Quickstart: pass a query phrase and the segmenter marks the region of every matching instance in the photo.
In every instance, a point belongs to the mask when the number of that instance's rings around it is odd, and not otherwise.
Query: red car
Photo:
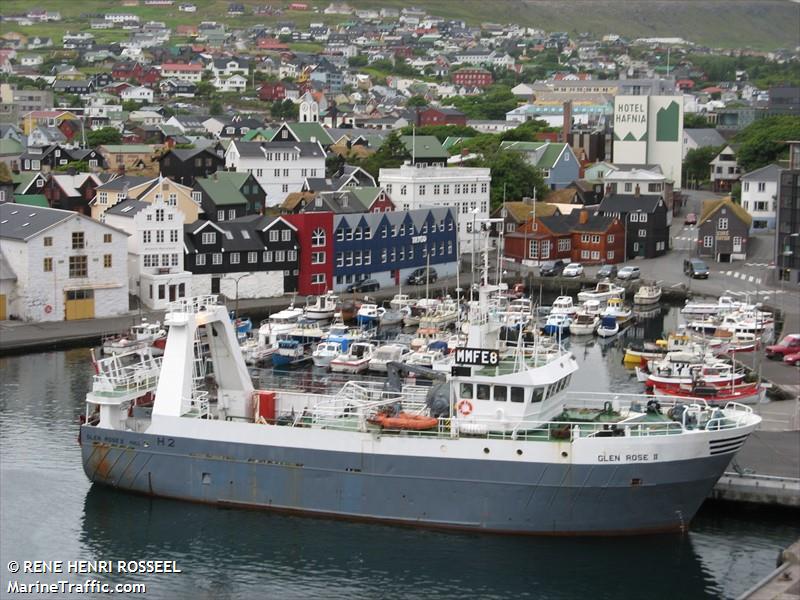
[[[788,354],[784,356],[783,361],[784,363],[795,366],[800,366],[800,352],[792,354]]]
[[[688,213],[685,218],[684,224],[687,225],[696,225],[697,223],[697,215],[694,213]]]
[[[777,358],[800,353],[800,334],[788,334],[777,344],[771,345],[766,347],[765,351],[768,358]]]

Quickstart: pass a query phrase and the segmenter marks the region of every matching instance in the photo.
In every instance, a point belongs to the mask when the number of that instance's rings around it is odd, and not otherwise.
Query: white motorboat
[[[605,338],[612,337],[618,333],[619,333],[619,324],[616,318],[612,316],[603,316],[596,330],[597,335]]]
[[[569,335],[572,322],[572,318],[568,315],[564,314],[551,314],[548,317],[542,329],[543,333],[547,335],[555,335],[561,337]]]
[[[305,317],[312,320],[332,320],[336,312],[336,308],[338,303],[338,296],[330,292],[324,295],[317,296],[314,302],[305,307]]]
[[[342,345],[340,342],[325,341],[318,344],[312,354],[313,364],[318,367],[329,367],[331,362],[343,352]]]
[[[303,314],[303,309],[291,305],[285,309],[271,315],[265,320],[261,322],[258,335],[269,341],[270,346],[277,345],[278,340],[282,335],[287,334],[295,327],[298,320]]]
[[[407,306],[400,309],[391,308],[385,311],[379,318],[379,323],[381,327],[401,326],[406,315],[410,313],[410,308]]]
[[[736,301],[730,296],[721,296],[716,303],[700,302],[694,302],[687,300],[685,306],[681,309],[681,313],[693,315],[717,315],[724,314],[737,309],[741,306],[740,302]]]
[[[578,313],[572,322],[569,327],[571,335],[590,335],[594,333],[600,324],[600,320],[599,316],[585,313]]]
[[[397,293],[393,297],[389,302],[389,306],[393,309],[399,310],[404,307],[412,307],[416,305],[416,300],[411,297],[407,294]]]
[[[144,320],[140,324],[132,326],[128,332],[122,335],[104,339],[102,345],[102,350],[103,354],[119,354],[137,349],[142,349],[152,345],[157,340],[166,338],[167,332],[158,321],[151,323]]]
[[[603,304],[599,301],[594,299],[590,299],[583,302],[578,308],[576,315],[581,314],[601,316],[603,309]]]
[[[360,373],[368,369],[370,359],[374,356],[375,344],[368,342],[354,342],[345,353],[339,355],[330,362],[330,367],[333,372],[354,373]]]
[[[387,372],[387,364],[390,362],[404,362],[411,352],[407,345],[390,343],[379,347],[375,350],[373,355],[368,364],[368,368],[373,371],[382,372]]]
[[[356,320],[359,326],[377,326],[382,316],[387,310],[373,303],[363,303],[357,311]]]
[[[410,365],[433,369],[434,363],[440,361],[444,360],[445,356],[442,350],[426,348],[410,353],[405,362]]]
[[[577,297],[579,301],[584,302],[588,300],[595,300],[601,303],[605,303],[612,298],[623,298],[625,294],[625,288],[608,280],[604,280],[597,283],[594,289],[584,290],[578,293]]]
[[[642,285],[634,295],[634,303],[638,305],[649,305],[658,303],[662,296],[662,288],[659,286],[654,284],[652,285]]]
[[[613,316],[621,326],[627,323],[632,319],[632,312],[631,308],[625,305],[622,299],[618,298],[610,298],[602,314],[603,317],[609,316]]]
[[[555,299],[552,305],[550,313],[551,316],[565,315],[570,317],[575,315],[577,311],[577,307],[575,305],[571,296],[560,296]]]
[[[428,311],[425,315],[421,317],[419,324],[419,328],[435,328],[442,329],[454,323],[458,320],[459,310],[457,303],[451,299],[449,297],[432,311]]]

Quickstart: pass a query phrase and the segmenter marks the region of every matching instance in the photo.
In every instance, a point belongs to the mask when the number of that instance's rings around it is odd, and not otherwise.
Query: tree
[[[433,125],[413,128],[412,126],[407,126],[400,130],[401,135],[412,135],[412,133],[419,135],[429,135],[437,137],[440,142],[444,142],[447,138],[452,136],[463,137],[472,137],[478,135],[477,131],[470,127],[455,125]]]
[[[486,157],[476,165],[491,168],[492,184],[490,194],[492,211],[500,206],[504,200],[513,201],[532,196],[535,188],[537,199],[543,199],[550,190],[545,182],[541,171],[527,162],[521,153],[510,151],[502,151]]]
[[[379,176],[379,170],[382,168],[395,168],[401,166],[405,160],[409,160],[411,157],[410,153],[405,145],[401,140],[397,132],[393,132],[385,140],[378,150],[373,154],[361,160],[358,165],[371,174],[377,180]]]
[[[481,94],[474,96],[455,96],[444,100],[443,103],[454,106],[465,113],[469,118],[478,119],[503,120],[508,112],[517,106],[517,100],[508,86],[498,85],[492,85]]]
[[[705,115],[694,113],[684,113],[684,129],[706,128],[710,127],[708,121]]]
[[[213,98],[209,106],[209,115],[213,116],[223,115],[223,108],[222,104],[220,100],[216,98]]]
[[[501,141],[537,141],[537,133],[550,131],[554,128],[549,127],[546,121],[536,119],[532,119],[521,124],[515,128],[500,134]]]
[[[120,144],[122,141],[122,135],[115,127],[104,127],[99,129],[89,131],[86,135],[86,140],[89,147],[95,148],[101,145],[109,145]]]
[[[736,135],[734,140],[739,146],[737,150],[737,160],[743,173],[765,166],[775,161],[788,151],[785,141],[800,139],[800,117],[786,116],[774,116],[755,121]]]
[[[217,91],[213,84],[209,81],[202,81],[197,83],[195,92],[197,96],[204,97],[210,97]]]
[[[326,163],[326,177],[330,178],[340,171],[342,167],[347,163],[344,157],[340,155],[335,153],[330,153],[326,158],[325,165]]]
[[[77,173],[89,171],[88,161],[71,161],[65,164],[57,166],[55,169],[56,172],[67,172],[72,169]]]
[[[683,180],[688,184],[693,181],[696,188],[710,177],[710,163],[723,148],[715,146],[708,146],[689,150],[683,162]]]
[[[354,56],[348,59],[348,65],[351,67],[362,67],[367,66],[368,60],[366,56],[362,55]]]
[[[285,120],[289,121],[297,119],[299,112],[299,106],[287,98],[286,100],[273,102],[270,108],[270,113],[273,119]]]
[[[428,105],[428,101],[422,96],[417,95],[409,98],[405,105],[409,108],[416,107],[425,107]]]
[[[134,100],[127,100],[122,102],[122,110],[126,112],[132,112],[140,109],[141,104]]]

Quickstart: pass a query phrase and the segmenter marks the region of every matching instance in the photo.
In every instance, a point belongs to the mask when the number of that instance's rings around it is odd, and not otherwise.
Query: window
[[[488,191],[488,184],[486,183],[482,183],[481,186],[481,193],[487,193]]]
[[[341,229],[337,229],[336,236],[336,240],[339,241],[344,241],[344,238],[345,234],[344,229],[340,228]]]
[[[703,240],[703,244],[705,248],[711,248],[713,245],[713,236],[704,236]]]
[[[173,253],[172,255],[171,253],[171,263],[170,261],[171,266],[178,266],[179,259],[179,255],[177,253]]]
[[[591,242],[595,244],[600,242],[600,236],[598,235],[592,235],[591,238]]]
[[[174,193],[169,193],[168,200],[168,205],[172,206],[176,206],[177,202],[177,194],[173,192]]]
[[[280,169],[274,169],[274,177],[280,177]]]
[[[163,243],[164,241],[164,230],[156,230],[156,243]]]
[[[269,241],[272,242],[278,242],[279,240],[279,231],[277,230],[270,230],[269,235]]]
[[[51,257],[47,257],[43,259],[43,271],[46,272],[52,272],[53,270],[53,260]]]
[[[639,221],[640,222],[644,223],[647,222],[648,219],[648,215],[644,213],[642,214],[640,214]]]
[[[239,264],[240,262],[240,253],[238,252],[234,252],[230,254],[230,264]]]
[[[212,264],[215,265],[221,265],[222,263],[222,259],[223,255],[220,253],[215,253],[213,254],[212,255]]]
[[[757,186],[758,188],[758,192],[765,192],[766,186],[766,182],[758,182]]]
[[[286,229],[282,230],[281,235],[282,241],[287,242],[291,241],[291,232],[289,229]]]
[[[156,209],[155,214],[155,220],[158,222],[163,222],[164,220],[164,209]]]
[[[325,252],[313,252],[311,256],[311,264],[325,264],[326,261]]]
[[[192,194],[192,200],[197,203],[199,204],[202,200],[202,192],[198,191],[193,191]]]
[[[462,383],[460,387],[460,398],[467,399],[473,399],[473,384],[469,383]]]
[[[544,397],[545,387],[535,387],[532,392],[531,403],[538,403],[542,401]]]
[[[400,189],[400,195],[403,196],[407,195],[407,187],[406,185],[402,185]]]
[[[275,251],[275,261],[278,262],[285,262],[285,251],[281,250],[277,251]]]
[[[324,229],[320,228],[316,228],[312,233],[312,247],[320,247],[325,246],[326,242],[326,235]]]
[[[72,249],[81,249],[85,248],[85,239],[84,232],[72,232]]]
[[[721,230],[727,230],[728,228],[728,219],[726,218],[720,218],[718,221],[718,229]]]
[[[610,243],[614,243],[615,237],[613,234],[607,236],[607,242]]]
[[[179,230],[170,230],[170,242],[174,243],[178,242]]]
[[[433,187],[433,194],[436,195],[440,195],[440,185],[438,184],[434,184]]]
[[[590,255],[590,251],[586,250],[582,250],[581,253],[581,258],[584,259],[589,259]]]
[[[448,184],[443,184],[442,189],[443,194],[445,195],[449,195],[450,193],[450,185]]]
[[[594,260],[599,260],[600,256],[600,252],[598,251],[591,251],[591,259]]]
[[[297,260],[297,251],[295,250],[290,250],[288,251],[287,252],[287,260],[291,262]]]
[[[336,264],[337,267],[343,267],[344,265],[344,254],[341,252],[337,252],[335,256]]]
[[[629,219],[630,222],[638,222],[639,220],[639,213],[631,213]]]
[[[217,220],[219,221],[223,221],[225,218],[225,211],[223,210],[218,210],[217,213]]]
[[[607,260],[613,260],[615,255],[615,252],[613,251],[608,251],[607,254]]]
[[[381,250],[381,261],[382,263],[386,263],[387,261],[387,254],[388,256],[387,249],[386,249],[385,248]]]
[[[283,175],[284,177],[288,177],[289,175],[289,169],[283,169]]]
[[[569,251],[571,246],[571,240],[568,238],[562,238],[558,240],[558,248],[559,252]]]
[[[273,260],[273,252],[271,251],[264,251],[263,254],[263,262],[267,263],[271,263]]]
[[[195,264],[198,266],[204,266],[206,263],[206,255],[204,254],[197,254],[195,258]]]
[[[104,268],[111,268],[112,266],[112,255],[110,254],[105,254],[103,257],[103,262]]]
[[[525,392],[524,387],[510,387],[510,401],[513,402],[520,403],[524,402]]]
[[[647,234],[647,230],[645,229],[639,229],[638,232],[638,237],[642,238],[646,237]]]
[[[47,236],[43,238],[43,245],[46,247],[52,247],[52,238],[53,237]]]
[[[97,196],[98,200],[98,203],[103,205],[107,204],[107,200],[108,196],[107,192],[98,192]]]
[[[235,219],[236,218],[236,214],[235,209],[229,209],[228,214],[228,219],[231,220]]]
[[[311,281],[312,285],[324,285],[326,281],[326,277],[324,273],[317,273],[312,275],[312,277]]]
[[[201,243],[204,245],[210,245],[216,243],[216,232],[202,232]]]
[[[88,257],[84,256],[69,256],[69,278],[82,278],[88,276]]]
[[[744,182],[743,187],[743,191],[748,192],[749,190],[749,182]]]
[[[419,185],[418,190],[418,194],[421,196],[425,195],[426,191],[426,187],[423,183],[423,185]]]

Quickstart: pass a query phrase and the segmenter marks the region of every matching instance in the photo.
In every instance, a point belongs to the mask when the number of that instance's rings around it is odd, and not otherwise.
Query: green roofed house
[[[19,158],[24,153],[24,149],[21,143],[15,139],[11,138],[0,138],[0,163],[6,164],[10,169],[14,170],[19,168]]]
[[[325,128],[318,122],[305,122],[303,123],[283,123],[275,132],[270,141],[277,142],[282,142],[286,141],[319,143],[326,149],[335,142]]]
[[[361,187],[351,188],[350,191],[363,205],[367,212],[392,212],[395,207],[393,201],[388,196],[383,188],[375,186],[371,187]]]
[[[412,159],[415,164],[425,164],[431,166],[446,166],[446,162],[449,157],[449,153],[444,149],[437,137],[428,135],[418,135],[416,136],[401,136],[400,139],[412,156]]]
[[[218,171],[208,177],[196,178],[192,193],[193,200],[199,202],[208,219],[217,222],[227,221],[247,215],[262,214],[265,202],[265,193],[251,173],[247,173]]]
[[[555,143],[547,141],[541,142],[505,141],[500,144],[500,150],[521,152],[528,163],[541,170],[546,184],[552,189],[563,189],[579,178],[580,164],[574,152],[568,144],[562,143]]]
[[[243,135],[241,139],[243,141],[270,141],[275,134],[275,130],[270,128],[257,128],[250,131]]]
[[[24,195],[14,194],[14,203],[39,207],[49,208],[49,204],[46,198],[43,194],[34,194]]]
[[[39,171],[26,171],[12,174],[12,181],[14,185],[14,194],[18,195],[27,194],[39,194],[43,192],[46,182],[46,177]]]

